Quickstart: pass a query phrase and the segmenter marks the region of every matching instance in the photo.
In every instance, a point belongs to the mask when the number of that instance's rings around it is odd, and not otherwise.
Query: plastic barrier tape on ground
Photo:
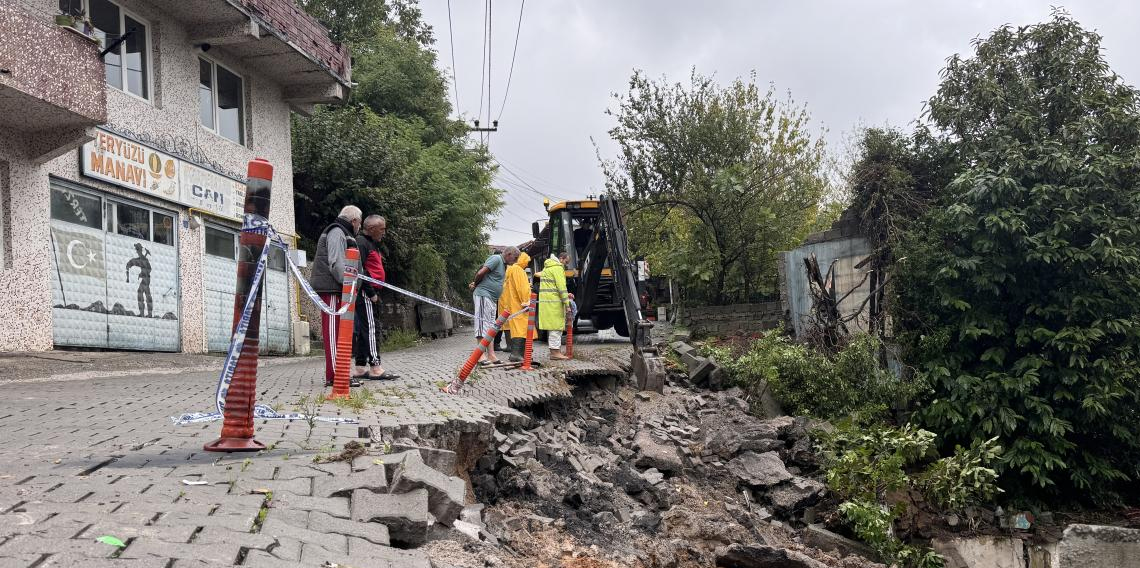
[[[216,391],[216,412],[210,413],[201,412],[184,414],[171,418],[176,425],[214,421],[223,418],[226,397],[248,329],[252,312],[258,297],[258,292],[266,267],[272,239],[268,239],[259,257],[251,289],[237,326],[233,333]],[[280,413],[265,405],[254,405],[254,417],[262,419],[279,419],[290,420],[307,419],[306,415],[298,413]],[[276,236],[267,220],[256,215],[245,214],[242,230],[263,233]],[[356,418],[328,417],[314,417],[319,421],[337,423],[357,423]]]

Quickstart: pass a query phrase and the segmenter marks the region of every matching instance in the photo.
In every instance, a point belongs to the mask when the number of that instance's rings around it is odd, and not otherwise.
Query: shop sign
[[[210,211],[225,217],[240,219],[244,202],[245,184],[113,133],[97,129],[95,139],[84,145],[81,151],[83,175],[169,201]]]
[[[192,207],[207,210],[226,217],[241,218],[244,205],[245,191],[245,184],[183,161],[180,165],[180,201]]]

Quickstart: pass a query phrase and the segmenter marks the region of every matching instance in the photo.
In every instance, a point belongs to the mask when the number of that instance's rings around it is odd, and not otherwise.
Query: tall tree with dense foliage
[[[779,101],[772,90],[762,91],[752,77],[748,82],[738,79],[724,86],[693,71],[688,85],[649,80],[640,72],[633,73],[627,94],[618,98],[618,109],[609,111],[618,123],[609,133],[621,150],[617,158],[603,162],[608,188],[626,203],[632,244],[638,253],[647,256],[654,271],[675,277],[695,299],[720,303],[746,301],[774,293],[776,286],[776,252],[798,244],[815,219],[828,186],[824,173],[825,155],[821,132],[813,131],[807,110],[790,99]]]
[[[923,420],[953,444],[997,437],[1004,448],[1002,478],[1006,489],[1106,498],[1124,489],[1135,496],[1140,467],[1140,223],[1140,95],[1109,68],[1103,56],[1099,37],[1059,11],[1049,22],[1020,28],[1003,27],[976,43],[973,57],[951,57],[936,95],[929,102],[929,119],[954,146],[963,165],[941,199],[897,252],[904,259],[896,270],[900,305],[912,355],[936,392],[921,414]]]
[[[502,205],[500,193],[491,187],[493,169],[484,147],[468,147],[464,124],[451,119],[446,82],[436,67],[430,29],[421,21],[417,3],[405,0],[307,0],[303,5],[329,26],[333,35],[351,42],[355,59],[353,77],[357,84],[346,106],[318,108],[311,118],[296,117],[293,122],[294,187],[298,229],[303,246],[312,247],[320,233],[344,204],[354,203],[368,213],[379,213],[388,218],[388,232],[383,244],[388,272],[394,282],[434,296],[444,293],[462,285],[486,255],[484,229]]]

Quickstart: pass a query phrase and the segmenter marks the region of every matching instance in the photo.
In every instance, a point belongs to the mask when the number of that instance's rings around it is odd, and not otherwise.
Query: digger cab
[[[570,258],[566,271],[568,292],[574,293],[579,309],[575,327],[580,334],[612,328],[620,335],[629,336],[629,330],[621,296],[617,291],[610,259],[606,249],[604,220],[599,201],[595,200],[562,201],[547,207],[548,215],[544,228],[537,222],[531,226],[535,239],[532,248],[536,271],[540,271],[544,260],[565,250]]]

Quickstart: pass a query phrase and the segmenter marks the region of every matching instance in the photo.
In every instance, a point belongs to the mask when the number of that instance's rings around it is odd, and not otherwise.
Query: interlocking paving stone
[[[390,537],[388,527],[382,524],[373,522],[357,522],[334,517],[317,511],[310,513],[308,528],[316,532],[340,534],[367,540],[375,544],[384,545],[390,545]]]
[[[161,567],[228,565],[246,547],[246,566],[291,566],[301,559],[307,545],[309,558],[324,551],[353,566],[428,566],[412,552],[394,561],[377,553],[404,553],[384,547],[390,537],[384,525],[351,521],[348,498],[326,499],[312,496],[356,489],[351,482],[335,492],[330,477],[372,476],[362,487],[377,487],[381,473],[389,484],[402,457],[369,454],[358,459],[358,472],[347,462],[313,463],[315,456],[335,453],[367,426],[375,437],[425,439],[465,432],[489,439],[495,424],[525,424],[527,417],[513,408],[571,396],[573,380],[593,374],[620,374],[631,352],[625,343],[576,344],[576,361],[549,364],[532,373],[514,369],[479,370],[457,396],[438,392],[450,380],[475,344],[465,334],[385,355],[385,367],[404,376],[396,381],[366,382],[379,403],[358,412],[325,403],[319,415],[357,417],[359,424],[316,423],[312,430],[302,421],[258,420],[255,436],[272,449],[251,455],[202,452],[202,446],[218,437],[220,422],[173,426],[169,417],[186,411],[211,410],[218,372],[193,369],[183,373],[131,373],[79,379],[12,380],[5,383],[5,408],[0,421],[0,489],[0,566],[125,566]],[[259,367],[258,402],[292,411],[300,396],[323,393],[323,358],[263,359]],[[260,488],[274,491],[266,522],[273,531],[293,526],[318,541],[249,532],[266,500]],[[105,534],[132,540],[119,559],[105,559],[115,548],[93,540]],[[361,543],[342,554],[336,542],[349,538]],[[208,481],[210,485],[187,485],[182,482]],[[535,349],[543,361],[546,349]]]
[[[120,555],[120,558],[144,558],[152,557],[200,560],[222,564],[228,563],[232,565],[238,557],[241,545],[235,542],[204,544],[172,543],[148,538],[140,537],[129,544]]]
[[[291,562],[262,551],[249,551],[242,566],[253,568],[312,568],[298,562]]]
[[[359,490],[352,495],[352,520],[360,523],[377,522],[386,526],[392,538],[408,544],[415,545],[423,542],[428,528],[434,520],[428,509],[428,492],[424,489],[418,489],[404,494],[377,494],[364,490]]]
[[[429,509],[436,521],[448,526],[457,518],[464,505],[466,486],[462,479],[448,476],[432,468],[423,462],[418,453],[409,453],[397,469],[389,489],[389,493],[402,494],[424,488],[428,493]]]
[[[48,567],[53,568],[166,568],[169,562],[167,558],[154,557],[143,559],[126,559],[122,558],[112,559],[102,559],[67,553],[63,554],[54,554],[36,568]],[[6,566],[1,558],[0,566]],[[30,564],[21,564],[24,568]]]

